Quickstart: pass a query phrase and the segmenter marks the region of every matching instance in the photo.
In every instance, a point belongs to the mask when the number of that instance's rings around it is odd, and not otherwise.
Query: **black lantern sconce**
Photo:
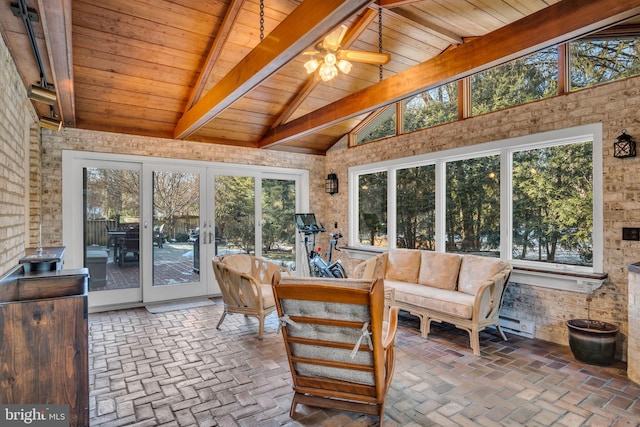
[[[331,195],[337,194],[338,192],[338,178],[336,174],[332,172],[332,173],[328,174],[327,178],[325,181],[325,192]]]
[[[619,158],[636,157],[636,143],[630,135],[626,134],[626,130],[623,130],[621,135],[617,137],[614,143],[614,157]]]

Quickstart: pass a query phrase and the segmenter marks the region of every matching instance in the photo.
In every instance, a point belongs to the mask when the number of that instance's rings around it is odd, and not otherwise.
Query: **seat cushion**
[[[404,282],[394,281],[385,281],[385,286],[393,287],[395,290],[395,301],[398,303],[404,303],[420,307],[427,310],[445,313],[457,316],[461,318],[471,319],[473,310],[474,296],[460,292]]]
[[[404,282],[417,283],[420,266],[421,251],[417,250],[401,249],[390,250],[388,254],[387,266],[385,280],[392,280]]]
[[[260,286],[262,294],[263,302],[263,306],[265,309],[270,307],[275,306],[275,301],[271,284],[262,284],[258,285]]]
[[[482,284],[507,267],[506,263],[500,259],[473,255],[465,255],[462,261],[460,271],[458,278],[458,291],[472,295],[476,295],[478,290]]]
[[[441,253],[430,251],[422,251],[421,257],[420,270],[418,280],[419,284],[425,285],[442,289],[455,290],[457,285],[462,256],[455,254],[445,253]]]

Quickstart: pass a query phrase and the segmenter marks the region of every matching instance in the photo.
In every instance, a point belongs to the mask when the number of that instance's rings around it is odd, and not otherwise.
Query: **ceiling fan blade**
[[[323,40],[322,45],[325,49],[333,51],[337,50],[339,48],[343,38],[346,33],[347,29],[348,29],[346,25],[341,25],[326,36]]]
[[[371,64],[378,65],[382,65],[387,64],[390,60],[390,55],[385,53],[369,52],[358,51],[352,50],[341,50],[336,53],[338,59],[343,59],[351,61]]]

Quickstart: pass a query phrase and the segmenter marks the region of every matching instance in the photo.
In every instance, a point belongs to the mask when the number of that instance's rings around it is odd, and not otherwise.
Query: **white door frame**
[[[252,176],[256,178],[256,227],[260,227],[261,209],[261,178],[294,180],[296,184],[296,209],[300,212],[307,212],[309,208],[309,171],[304,169],[285,168],[192,160],[162,158],[69,150],[62,150],[62,243],[66,248],[64,259],[65,268],[82,268],[84,263],[82,227],[77,227],[82,221],[83,209],[81,196],[83,189],[82,169],[87,166],[94,167],[113,167],[115,161],[121,166],[140,168],[141,174],[141,233],[151,233],[153,228],[143,229],[143,223],[152,219],[151,194],[148,185],[152,182],[150,172],[143,171],[153,170],[153,166],[166,169],[176,168],[186,170],[206,170],[201,179],[201,205],[204,209],[200,215],[200,224],[203,229],[205,219],[213,222],[215,209],[214,203],[213,180],[215,175]],[[117,291],[94,292],[89,293],[89,307],[94,307],[141,304],[148,301],[144,291],[151,279],[151,262],[147,261],[142,264],[141,288],[122,290],[110,296],[104,294]],[[219,289],[209,265],[216,245],[202,245],[200,253],[201,281],[204,273],[205,295],[219,295]],[[165,296],[169,298],[184,298],[184,294],[172,291]],[[304,261],[297,252],[295,264],[300,265]],[[150,253],[149,247],[145,252],[143,245],[143,257],[150,261],[151,255],[145,257],[144,253]],[[261,238],[261,228],[256,228],[256,239]],[[152,239],[140,236],[148,246]],[[261,250],[260,245],[256,244],[256,251]]]

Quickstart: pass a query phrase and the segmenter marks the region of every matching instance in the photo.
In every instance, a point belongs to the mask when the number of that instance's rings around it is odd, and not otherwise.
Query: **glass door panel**
[[[198,230],[200,219],[200,173],[168,171],[153,171],[153,215],[152,232],[153,262],[153,286],[177,285],[182,284],[200,282],[199,271],[200,258]]]
[[[143,182],[148,191],[143,192],[143,206],[149,207],[143,215],[142,243],[147,255],[143,264],[143,302],[155,302],[173,299],[198,297],[206,294],[207,271],[200,275],[200,265],[204,255],[200,251],[201,243],[198,238],[198,230],[202,229],[201,219],[204,203],[201,196],[204,190],[206,169],[169,165],[163,166],[149,165],[143,168]]]
[[[270,179],[262,179],[262,257],[271,261],[285,266],[291,270],[295,270],[296,256],[295,246],[296,242],[296,233],[294,217],[296,209],[296,180]]]
[[[91,279],[90,292],[103,291],[112,291],[136,288],[140,288],[140,268],[141,252],[139,242],[140,202],[140,175],[138,170],[124,170],[113,168],[83,167],[84,219],[83,235],[84,241],[84,266],[89,269]]]
[[[246,176],[228,176],[216,175],[214,187],[215,219],[215,254],[243,253],[255,255],[255,242],[256,238],[255,227],[255,178]]]

